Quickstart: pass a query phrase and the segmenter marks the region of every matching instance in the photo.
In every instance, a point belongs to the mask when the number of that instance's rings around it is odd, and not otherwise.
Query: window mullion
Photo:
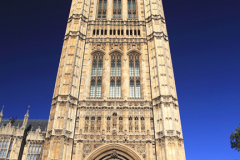
[[[132,0],[131,1],[131,18],[133,18],[133,4]],[[134,61],[134,63],[135,63],[135,62]]]
[[[101,17],[102,18],[103,18],[103,14],[104,10],[103,8],[105,1],[103,0],[102,4]]]
[[[115,58],[115,79],[114,77],[115,85],[115,91],[114,96],[116,97],[117,88],[116,87],[117,83],[116,85],[117,81],[116,83],[117,75],[117,60]],[[118,0],[117,3],[118,5]],[[118,7],[118,6],[117,5],[117,7]],[[117,56],[116,55],[116,57],[117,57]]]
[[[115,82],[115,88],[114,97],[116,97],[116,76],[114,80]]]
[[[98,77],[98,69],[99,59],[97,57],[97,64],[96,73],[96,77]]]
[[[95,92],[94,97],[96,97],[97,90],[97,86],[98,76],[98,64],[99,60],[97,56],[97,66],[96,71],[95,84]]]
[[[134,71],[134,78],[135,76],[135,56],[133,62],[134,69],[133,73]]]

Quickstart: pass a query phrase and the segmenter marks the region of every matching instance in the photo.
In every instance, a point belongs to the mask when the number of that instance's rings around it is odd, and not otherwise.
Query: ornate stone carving
[[[101,138],[103,141],[105,140],[106,136],[104,135],[102,135]]]
[[[128,139],[128,136],[126,134],[124,137],[125,141],[129,140]]]
[[[114,136],[118,135],[117,134],[117,130],[115,129],[113,129],[112,134]]]
[[[139,42],[136,47],[138,50],[141,50],[141,44]]]
[[[132,48],[132,44],[128,43],[127,46],[127,50],[130,50]]]
[[[110,48],[108,49],[113,50],[114,48],[114,44],[112,43],[110,43]]]
[[[92,146],[89,144],[85,144],[83,147],[83,152],[87,154],[89,154],[92,150]]]
[[[102,50],[105,50],[106,48],[106,43],[103,43],[102,46]]]
[[[145,145],[144,144],[140,144],[138,145],[137,146],[137,150],[140,154],[145,153]]]
[[[126,145],[130,147],[134,149],[135,149],[135,145],[131,144]]]
[[[121,42],[119,45],[119,49],[122,50],[123,50],[123,44]]]
[[[102,145],[103,144],[95,144],[94,147],[95,149]]]
[[[117,152],[115,151],[117,150],[113,150],[111,154],[111,158],[117,158],[118,156]]]

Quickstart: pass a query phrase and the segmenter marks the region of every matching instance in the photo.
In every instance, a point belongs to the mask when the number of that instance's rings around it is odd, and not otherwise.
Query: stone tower
[[[45,141],[41,155],[41,160],[109,160],[113,159],[128,160],[185,160],[185,155],[181,124],[172,63],[163,9],[162,0],[72,0],[72,3],[68,20],[53,97]]]

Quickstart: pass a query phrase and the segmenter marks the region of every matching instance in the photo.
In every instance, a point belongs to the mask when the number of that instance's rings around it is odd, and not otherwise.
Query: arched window
[[[123,130],[123,118],[121,117],[119,117],[119,132],[122,132]]]
[[[117,126],[117,114],[115,113],[113,113],[113,128],[116,128]]]
[[[107,132],[110,132],[111,120],[111,118],[109,117],[107,117]]]
[[[138,117],[135,117],[135,131],[138,131],[139,129],[139,124]]]
[[[129,132],[133,131],[132,130],[132,125],[133,127],[132,121],[132,117],[129,117]]]
[[[100,131],[101,127],[101,117],[98,117],[97,120],[97,130]]]
[[[91,131],[94,131],[95,121],[95,117],[91,117]]]
[[[145,121],[144,117],[141,117],[141,130],[144,131],[145,129]]]
[[[89,121],[89,117],[85,117],[85,127],[84,128],[85,132],[88,132]]]
[[[141,93],[140,76],[140,71],[139,56],[135,54],[131,54],[129,57],[129,68],[130,84],[130,97],[133,98],[139,98],[141,97]]]
[[[92,70],[91,78],[92,80],[91,79],[90,93],[90,97],[101,97],[102,80],[102,73],[103,61],[103,57],[102,55],[98,53],[98,54],[93,55]]]
[[[135,0],[128,0],[128,18],[136,18],[136,4]]]
[[[121,97],[121,55],[115,54],[117,55],[112,55],[111,58],[111,75],[110,73],[111,78],[109,79],[111,79],[110,84],[110,97]]]
[[[107,6],[107,0],[99,0],[98,9],[98,17],[96,18],[106,18]]]
[[[151,130],[154,130],[154,122],[153,118],[150,118],[150,122]]]
[[[121,18],[121,0],[114,0],[113,7],[113,18]]]

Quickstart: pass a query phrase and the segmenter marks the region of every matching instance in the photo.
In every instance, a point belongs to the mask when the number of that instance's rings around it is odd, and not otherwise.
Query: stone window
[[[38,160],[40,155],[41,151],[42,144],[30,144],[28,150],[27,160]]]
[[[89,117],[85,117],[85,127],[84,128],[85,132],[88,132],[89,119]]]
[[[128,0],[128,18],[136,18],[136,4],[135,0]]]
[[[123,118],[121,117],[119,117],[119,132],[122,132],[123,130]]]
[[[13,141],[10,139],[1,139],[0,142],[0,158],[7,158],[7,160],[10,156],[10,155],[12,148]]]
[[[97,130],[100,131],[101,127],[101,117],[98,117],[97,120]]]
[[[129,117],[129,132],[132,132],[132,117]]]
[[[79,118],[77,116],[76,120],[76,124],[75,127],[78,128],[79,128]]]
[[[150,122],[151,130],[154,130],[154,122],[153,118],[150,118]]]
[[[113,5],[113,18],[121,18],[121,0],[114,0]]]
[[[91,80],[90,93],[90,97],[101,97],[102,80],[103,60],[103,56],[100,54],[96,54],[94,55],[93,56],[92,71]]]
[[[109,117],[107,117],[107,131],[110,132],[111,120],[111,118]]]
[[[145,129],[145,121],[144,117],[141,117],[141,130],[144,131]]]
[[[106,18],[107,6],[107,0],[99,0],[98,9],[98,17],[96,18]]]
[[[117,126],[117,114],[115,113],[113,113],[113,128],[116,128]]]
[[[91,131],[94,131],[95,121],[95,117],[91,117]]]
[[[134,54],[133,54],[129,56],[130,61],[129,62],[129,68],[130,84],[130,97],[133,98],[139,98],[141,97],[141,93],[140,76],[140,71],[139,56]]]
[[[110,85],[110,97],[121,97],[121,56],[119,55],[112,55],[111,58],[111,70],[110,77],[111,75],[110,80],[111,78]]]
[[[135,131],[138,131],[139,129],[139,124],[138,117],[135,117]]]

